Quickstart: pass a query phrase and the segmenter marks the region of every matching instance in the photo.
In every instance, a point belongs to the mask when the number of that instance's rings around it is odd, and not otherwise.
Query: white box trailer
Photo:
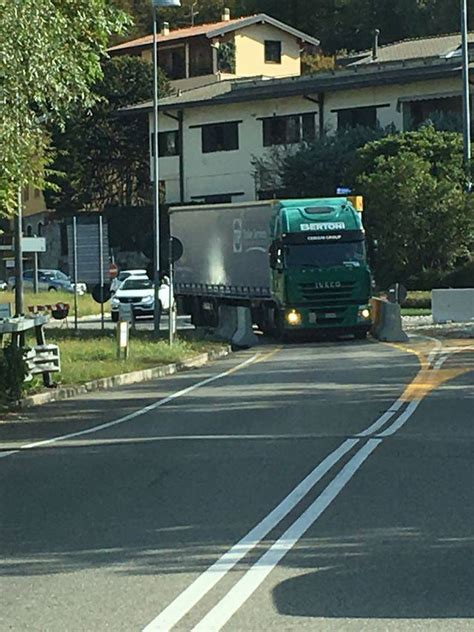
[[[193,295],[239,299],[244,298],[271,298],[271,271],[269,259],[269,249],[271,240],[270,229],[271,220],[275,213],[275,202],[269,201],[234,204],[208,205],[177,207],[170,209],[171,234],[182,242],[184,249],[182,257],[175,265],[175,290],[177,295]]]

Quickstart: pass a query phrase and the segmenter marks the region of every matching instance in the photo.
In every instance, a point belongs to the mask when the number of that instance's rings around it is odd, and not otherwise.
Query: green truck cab
[[[277,307],[274,313],[275,326],[280,332],[302,330],[337,330],[341,333],[351,333],[358,337],[365,337],[371,325],[369,301],[372,287],[371,274],[367,260],[365,236],[361,215],[349,198],[329,198],[289,200],[279,201],[277,213],[273,217],[271,228],[270,266],[272,271],[272,295]]]

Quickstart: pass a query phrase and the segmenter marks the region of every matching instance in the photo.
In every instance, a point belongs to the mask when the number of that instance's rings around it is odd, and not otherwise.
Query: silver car
[[[51,292],[62,291],[74,293],[74,285],[69,277],[64,273],[59,270],[51,269],[38,269],[38,287],[39,291],[47,291]],[[23,281],[25,290],[32,290],[34,286],[34,270],[25,270],[23,273]],[[80,296],[86,292],[87,286],[83,283],[78,283],[76,291]],[[11,276],[8,280],[8,286],[14,290],[16,281],[15,276]]]

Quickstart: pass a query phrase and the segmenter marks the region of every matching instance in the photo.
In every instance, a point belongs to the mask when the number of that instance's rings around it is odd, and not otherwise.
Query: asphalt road
[[[56,403],[9,417],[0,424],[1,530],[0,575],[0,630],[115,630],[256,630],[474,630],[474,424],[473,353],[467,340],[443,348],[434,341],[416,340],[406,349],[366,341],[261,347],[238,354],[200,370],[149,383]]]

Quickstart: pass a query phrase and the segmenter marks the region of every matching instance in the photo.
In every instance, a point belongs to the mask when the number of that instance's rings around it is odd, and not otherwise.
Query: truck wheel
[[[367,337],[368,332],[366,331],[356,331],[354,335],[356,340],[365,340]]]
[[[111,320],[114,322],[118,322],[119,317],[119,313],[117,312],[112,312],[111,315]]]

